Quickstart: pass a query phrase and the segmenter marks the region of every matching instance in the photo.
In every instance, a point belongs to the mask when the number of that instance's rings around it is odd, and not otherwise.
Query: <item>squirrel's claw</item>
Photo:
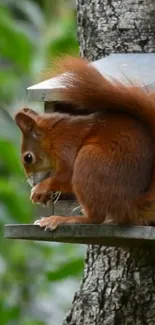
[[[38,225],[43,228],[45,227],[45,232],[48,229],[53,230],[55,229],[60,225],[58,224],[62,224],[64,220],[64,217],[56,216],[51,216],[49,217],[44,217],[39,220],[36,220],[34,223],[34,225]]]
[[[40,225],[40,220],[36,220],[34,223],[34,225]]]
[[[49,201],[51,201],[52,196],[52,192],[45,189],[40,186],[40,184],[38,184],[32,188],[31,192],[30,199],[32,202],[32,203],[36,204],[40,204],[44,206],[48,206],[49,205]]]

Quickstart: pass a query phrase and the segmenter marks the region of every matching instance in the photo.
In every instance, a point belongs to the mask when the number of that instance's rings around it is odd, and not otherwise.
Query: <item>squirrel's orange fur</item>
[[[49,200],[52,191],[74,192],[80,204],[84,210],[84,216],[70,217],[62,217],[56,216],[42,219],[38,224],[52,228],[62,223],[103,223],[108,216],[116,223],[146,224],[155,219],[155,98],[134,85],[125,86],[116,81],[112,82],[106,79],[91,65],[83,59],[71,58],[66,58],[58,64],[57,74],[69,72],[63,75],[63,82],[66,87],[61,89],[60,94],[65,102],[73,105],[79,116],[59,113],[55,113],[40,115],[29,109],[23,109],[16,114],[15,119],[22,132],[22,140],[21,153],[23,158],[26,152],[33,153],[33,163],[28,165],[23,161],[24,167],[28,177],[39,172],[45,172],[51,169],[55,171],[54,175],[37,184],[32,190],[31,198],[33,202],[45,203]],[[80,117],[80,112],[85,109],[93,113]]]

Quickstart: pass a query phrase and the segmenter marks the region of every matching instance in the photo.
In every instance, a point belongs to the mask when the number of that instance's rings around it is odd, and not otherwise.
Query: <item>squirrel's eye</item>
[[[32,164],[30,163],[34,162],[34,158],[32,154],[30,153],[26,153],[28,154],[25,154],[23,158],[25,163],[28,164]]]

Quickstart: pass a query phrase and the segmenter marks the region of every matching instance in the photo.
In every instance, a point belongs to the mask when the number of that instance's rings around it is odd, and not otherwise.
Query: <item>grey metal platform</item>
[[[110,246],[118,246],[135,247],[139,245],[142,246],[155,245],[155,227],[147,226],[129,226],[107,225],[96,225],[92,224],[88,225],[62,225],[53,231],[47,230],[45,231],[37,225],[25,224],[27,225],[5,225],[5,238],[14,239],[42,241],[61,242],[65,243],[88,244],[92,244]]]

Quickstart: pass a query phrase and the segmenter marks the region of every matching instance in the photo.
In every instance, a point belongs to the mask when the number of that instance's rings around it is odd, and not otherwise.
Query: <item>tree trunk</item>
[[[137,247],[133,249],[127,249],[93,246],[88,246],[84,275],[80,289],[75,295],[71,310],[64,321],[63,325],[151,325],[155,325],[155,249]],[[77,0],[78,30],[78,36],[81,48],[81,55],[86,57],[92,61],[100,58],[113,52],[155,52],[155,6],[152,0]]]
[[[81,0],[77,0],[78,31],[78,35],[81,51],[81,55],[86,57],[92,61],[100,58],[113,52],[117,53],[121,52],[126,53],[155,52],[155,4],[154,0]]]

